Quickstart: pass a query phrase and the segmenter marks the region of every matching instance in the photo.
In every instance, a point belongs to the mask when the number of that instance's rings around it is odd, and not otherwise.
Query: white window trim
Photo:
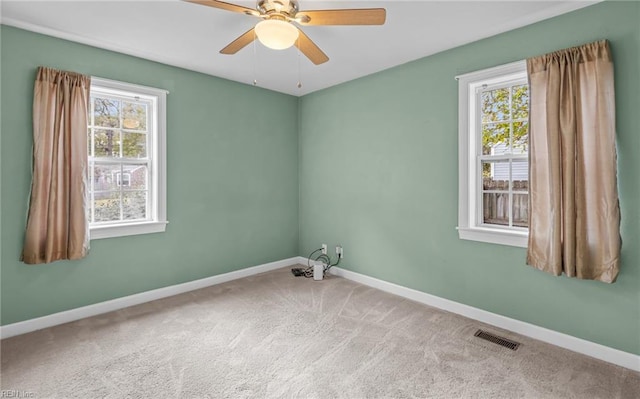
[[[166,97],[169,92],[165,90],[140,85],[132,84],[96,77],[91,77],[91,84],[103,88],[139,93],[156,98],[157,120],[155,139],[151,146],[152,162],[156,169],[152,176],[152,194],[156,199],[151,221],[137,222],[126,222],[118,224],[90,226],[90,240],[97,239],[164,232],[168,223],[166,216]]]
[[[497,227],[488,227],[478,222],[478,183],[476,167],[476,136],[475,131],[476,115],[479,110],[475,93],[482,85],[505,80],[518,79],[526,75],[526,60],[516,62],[457,76],[459,88],[459,152],[458,156],[459,164],[459,190],[458,231],[460,239],[478,241],[526,248],[528,244],[528,234],[527,230],[504,229]]]

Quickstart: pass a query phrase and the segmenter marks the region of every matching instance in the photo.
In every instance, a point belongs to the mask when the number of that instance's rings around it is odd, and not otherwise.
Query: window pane
[[[117,130],[94,129],[94,157],[120,157],[120,132]]]
[[[483,181],[483,190],[492,190],[509,191],[509,161],[482,161]]]
[[[508,153],[510,150],[510,123],[490,123],[482,125],[482,151],[483,155],[494,155]]]
[[[482,123],[510,120],[509,103],[509,88],[501,88],[482,92],[481,96],[482,118]]]
[[[512,105],[513,119],[528,119],[529,99],[529,94],[528,85],[520,85],[518,86],[513,86],[511,90],[512,90]]]
[[[123,102],[123,128],[133,130],[146,131],[147,127],[147,104]]]
[[[512,161],[512,189],[515,191],[528,191],[528,160],[525,159],[521,160],[517,159]]]
[[[513,154],[524,154],[528,153],[528,122],[524,121],[519,122],[513,122]]]
[[[136,133],[122,132],[123,140],[122,150],[123,152],[123,157],[132,158],[142,158],[146,157],[147,153],[146,149],[147,145],[147,135],[144,133]]]
[[[104,98],[97,97],[93,99],[94,105],[94,125],[96,126],[112,128],[120,128],[120,117],[119,113],[120,101],[116,99]]]
[[[147,191],[123,191],[123,216],[124,220],[131,220],[146,219]]]
[[[120,192],[102,192],[100,193],[95,193],[93,203],[95,210],[95,222],[114,221],[120,220]]]
[[[513,202],[512,206],[513,218],[513,225],[520,227],[528,227],[528,194],[513,194]]]
[[[93,183],[94,191],[111,191],[119,189],[119,176],[121,172],[121,165],[114,165],[95,163],[93,169]]]
[[[491,224],[507,226],[509,225],[509,219],[508,215],[509,209],[509,193],[483,193],[483,222],[486,224]]]
[[[126,180],[123,181],[128,184],[122,188],[129,189],[138,189],[143,190],[147,189],[147,177],[148,169],[146,165],[128,164],[123,164],[122,167]]]

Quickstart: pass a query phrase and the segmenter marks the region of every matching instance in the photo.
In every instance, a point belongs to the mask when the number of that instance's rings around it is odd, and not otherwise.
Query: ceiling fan
[[[327,62],[329,58],[305,33],[292,23],[296,23],[303,26],[322,25],[383,25],[386,18],[386,10],[382,8],[358,9],[339,9],[299,11],[297,0],[258,0],[256,9],[249,8],[216,0],[183,0],[188,2],[239,13],[257,17],[263,19],[256,26],[240,36],[219,52],[223,54],[234,54],[257,39],[266,46],[273,49],[285,49],[294,45],[311,61],[317,65]]]

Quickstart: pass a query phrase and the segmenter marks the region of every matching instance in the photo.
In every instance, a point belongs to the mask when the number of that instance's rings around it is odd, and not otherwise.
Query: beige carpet
[[[440,398],[640,398],[640,373],[635,372],[447,313],[336,277],[320,282],[293,276],[287,268],[28,334],[2,340],[2,390],[32,394],[34,398],[399,398],[419,397]],[[522,346],[516,352],[476,338],[472,334],[480,327],[521,342]]]

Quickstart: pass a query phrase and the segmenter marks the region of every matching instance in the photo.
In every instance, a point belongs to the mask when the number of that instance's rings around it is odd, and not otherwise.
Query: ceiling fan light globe
[[[255,32],[260,42],[267,47],[272,49],[279,50],[286,49],[294,45],[297,39],[299,34],[298,30],[295,26],[288,22],[280,20],[265,20],[258,23],[255,27]]]

